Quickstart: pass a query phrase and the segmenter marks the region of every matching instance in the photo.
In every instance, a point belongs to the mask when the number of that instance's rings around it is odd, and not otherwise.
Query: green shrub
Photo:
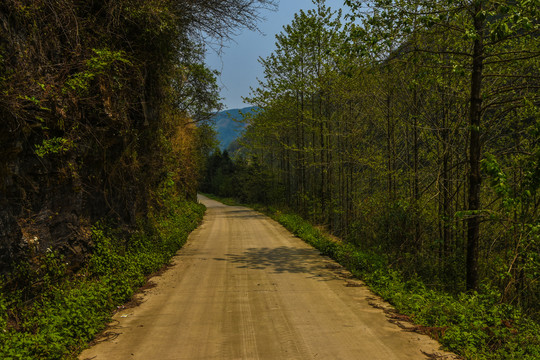
[[[94,250],[87,267],[75,275],[68,278],[64,260],[55,253],[47,253],[40,268],[43,273],[44,291],[29,304],[25,304],[21,298],[23,291],[0,292],[0,359],[55,359],[72,358],[104,327],[116,307],[130,299],[138,287],[144,284],[147,275],[160,269],[185,242],[189,234],[199,223],[204,213],[204,206],[198,204],[169,200],[164,211],[149,217],[148,221],[140,222],[140,230],[127,239],[120,239],[116,232],[101,224],[93,227]],[[8,326],[8,312],[14,314],[14,319],[19,319],[16,325]],[[27,267],[20,267],[27,272]]]

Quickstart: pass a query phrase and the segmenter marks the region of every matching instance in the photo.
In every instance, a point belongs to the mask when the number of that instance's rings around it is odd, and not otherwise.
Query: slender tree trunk
[[[417,258],[422,256],[422,248],[419,216],[419,202],[420,198],[419,183],[419,136],[418,132],[419,104],[416,85],[413,92],[413,115],[414,119],[413,124],[413,137],[414,177],[414,188],[413,192],[414,194],[414,211],[415,209],[414,218],[414,241],[418,251]]]
[[[481,181],[480,164],[481,156],[480,125],[482,113],[482,99],[481,95],[482,85],[483,61],[483,22],[478,15],[482,9],[482,5],[480,4],[475,7],[474,27],[478,37],[474,41],[472,72],[471,81],[470,116],[469,114],[470,128],[469,153],[469,187],[468,208],[470,215],[467,221],[467,235],[466,282],[467,290],[477,290],[479,283],[479,271],[478,267],[479,249],[479,229],[480,221],[477,213],[480,208],[480,193]]]
[[[287,145],[287,149],[285,151],[285,162],[286,166],[285,170],[286,176],[286,197],[287,205],[291,207],[291,200],[292,202],[291,195],[292,184],[291,175],[291,163],[290,148],[291,144],[289,135],[288,137],[287,135],[286,141]]]
[[[393,155],[392,146],[392,135],[391,112],[390,108],[391,104],[391,97],[389,92],[387,95],[387,140],[388,162],[388,196],[391,202],[394,198],[393,193],[393,166],[392,153]]]
[[[449,147],[449,138],[448,105],[444,101],[443,124],[443,133],[442,137],[443,145],[443,168],[442,181],[443,203],[443,209],[442,213],[443,219],[442,226],[443,224],[443,265],[449,252],[450,232],[449,220],[450,216],[450,199],[451,185],[449,177],[450,176],[449,171],[450,154]]]

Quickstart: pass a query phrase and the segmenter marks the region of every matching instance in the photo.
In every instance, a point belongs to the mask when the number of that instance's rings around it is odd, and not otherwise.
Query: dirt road
[[[208,208],[204,223],[190,237],[189,241],[174,259],[174,266],[162,275],[151,280],[158,285],[141,295],[143,303],[137,307],[125,310],[115,315],[109,334],[114,336],[83,352],[79,359],[120,360],[239,359],[349,359],[359,360],[428,359],[423,353],[440,353],[439,344],[425,336],[405,331],[388,322],[384,312],[368,304],[373,295],[357,280],[348,278],[348,273],[267,217],[243,207],[232,207],[201,197],[200,199]]]

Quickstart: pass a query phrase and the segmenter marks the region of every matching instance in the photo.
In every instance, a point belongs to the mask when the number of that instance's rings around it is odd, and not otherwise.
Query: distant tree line
[[[222,197],[235,198],[246,203],[269,203],[280,197],[281,187],[276,185],[275,176],[269,169],[261,165],[256,161],[247,161],[242,157],[235,157],[234,162],[231,158],[227,150],[221,151],[217,149],[207,157],[206,166],[206,172],[200,187],[201,192],[214,194]]]

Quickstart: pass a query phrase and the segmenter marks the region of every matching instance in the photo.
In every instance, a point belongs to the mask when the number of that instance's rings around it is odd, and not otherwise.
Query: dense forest
[[[399,271],[405,279],[418,278],[431,288],[452,294],[492,293],[498,302],[516,307],[532,318],[540,320],[540,92],[539,1],[423,1],[344,1],[349,7],[345,14],[327,7],[324,0],[317,0],[315,10],[300,11],[276,38],[276,48],[270,56],[259,59],[265,74],[247,100],[260,110],[246,118],[247,128],[242,149],[236,154],[215,154],[210,161],[208,188],[224,196],[240,196],[243,201],[259,201],[293,211],[367,253],[383,256],[386,266]]]
[[[466,6],[459,2],[382,2],[369,14],[357,13],[365,19],[361,26],[351,20],[345,25],[340,13],[331,11],[320,0],[318,10],[299,13],[277,38],[276,51],[262,62],[266,76],[249,100],[262,109],[251,117],[244,141],[253,162],[272,170],[280,197],[273,200],[284,202],[314,221],[327,225],[331,231],[365,247],[377,247],[393,258],[397,265],[417,271],[428,278],[438,279],[450,289],[476,289],[489,278],[504,290],[504,298],[528,308],[540,304],[538,222],[539,153],[539,72],[538,9],[530,1],[504,6],[496,2],[476,2]]]
[[[220,107],[216,73],[204,64],[204,55],[208,44],[217,48],[240,28],[254,29],[262,10],[274,7],[273,0],[217,0],[195,1],[171,0],[2,0],[0,6],[0,210],[0,358],[59,359],[85,343],[101,328],[116,305],[127,300],[146,275],[166,262],[201,218],[203,210],[194,202],[206,152],[215,147],[214,132],[206,121]]]

